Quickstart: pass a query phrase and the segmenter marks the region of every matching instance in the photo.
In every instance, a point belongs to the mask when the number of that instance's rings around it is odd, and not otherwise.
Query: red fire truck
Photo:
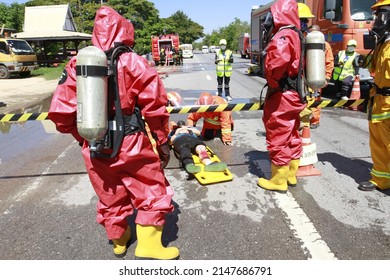
[[[152,55],[156,66],[159,65],[166,65],[173,64],[173,60],[172,51],[173,45],[178,51],[179,45],[179,35],[175,34],[166,34],[168,35],[151,36],[152,48]],[[163,48],[166,54],[166,61],[160,61],[160,52]]]
[[[240,37],[239,35],[238,45],[239,51],[241,55],[241,58],[249,58],[250,56],[250,37],[249,33],[243,33]]]

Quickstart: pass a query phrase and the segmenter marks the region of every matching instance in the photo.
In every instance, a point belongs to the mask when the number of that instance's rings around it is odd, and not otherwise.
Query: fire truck
[[[241,58],[249,58],[250,56],[250,37],[249,33],[244,33],[240,36],[239,37],[238,44],[238,48],[241,55]]]
[[[179,35],[175,34],[166,34],[168,35],[151,36],[152,50],[152,55],[156,66],[159,65],[166,65],[173,64],[173,59],[172,50],[174,46],[177,51],[179,47]],[[160,52],[163,48],[166,54],[166,61],[160,61]]]
[[[325,37],[325,40],[329,42],[335,55],[341,50],[346,49],[347,42],[351,39],[357,40],[358,45],[356,50],[359,54],[366,55],[370,50],[364,48],[364,35],[373,27],[373,20],[371,6],[377,1],[373,0],[308,0],[296,2],[302,2],[308,5],[315,18],[310,19],[309,25],[314,24],[319,25],[321,30]],[[264,65],[263,58],[261,54],[266,47],[266,43],[264,37],[265,34],[263,24],[267,15],[272,5],[277,1],[273,1],[259,7],[253,7],[251,13],[251,63],[248,72],[253,72],[264,76]]]

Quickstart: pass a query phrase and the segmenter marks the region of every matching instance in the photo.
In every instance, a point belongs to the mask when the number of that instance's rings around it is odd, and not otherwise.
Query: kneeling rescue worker
[[[204,140],[210,140],[220,136],[223,144],[228,146],[232,146],[232,131],[234,127],[234,124],[231,111],[224,111],[220,112],[197,112],[189,114],[187,118],[187,126],[196,126],[198,119],[204,118],[201,134]],[[214,96],[207,92],[202,92],[196,104],[197,105],[213,105],[228,104],[222,97],[218,96]]]
[[[116,257],[124,257],[131,238],[131,231],[126,219],[137,209],[137,215],[135,220],[138,243],[135,249],[135,257],[141,259],[177,259],[180,251],[175,247],[164,247],[161,242],[163,228],[166,214],[174,210],[172,203],[173,190],[165,178],[163,169],[169,161],[168,130],[169,115],[166,109],[167,95],[159,76],[144,58],[131,51],[134,41],[134,26],[110,7],[102,6],[96,13],[92,39],[93,46],[82,49],[77,56],[72,58],[67,65],[54,94],[48,117],[56,124],[57,130],[63,133],[71,133],[82,146],[82,154],[91,183],[99,199],[97,206],[97,222],[104,226],[108,239],[112,240]],[[108,132],[103,131],[103,136],[87,136],[89,121],[91,131],[100,129],[95,120],[101,115],[109,119]],[[153,150],[152,144],[145,131],[145,120],[156,142],[158,155]],[[101,52],[105,59],[112,54],[108,69],[104,74],[106,60],[99,61]],[[113,53],[125,49],[116,57]],[[106,90],[106,98],[102,95],[97,95]],[[111,127],[120,122],[115,131]],[[93,52],[93,56],[88,56],[89,49]],[[108,104],[108,106],[98,107],[102,103]],[[113,71],[115,79],[110,78]],[[108,139],[113,138],[113,145]],[[115,123],[111,120],[115,115]],[[107,123],[103,119],[102,126]],[[101,81],[105,86],[99,86]]]

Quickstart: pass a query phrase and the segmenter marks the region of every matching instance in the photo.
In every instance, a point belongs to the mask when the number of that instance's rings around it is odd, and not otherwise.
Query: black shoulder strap
[[[303,62],[305,58],[305,38],[301,30],[299,30],[296,26],[292,25],[287,25],[289,26],[284,26],[279,29],[274,36],[280,31],[284,29],[291,29],[298,33],[300,39],[301,51],[299,63],[298,75],[297,76],[297,91],[300,97],[302,103],[307,103],[306,96],[306,94],[304,82],[305,72],[303,68]]]
[[[109,72],[108,83],[108,96],[109,100],[108,105],[108,112],[110,112],[112,107],[115,107],[114,118],[113,137],[113,141],[112,152],[110,155],[104,154],[94,154],[95,157],[114,158],[117,154],[122,144],[125,132],[123,112],[121,107],[119,91],[118,84],[118,77],[117,62],[121,54],[128,52],[132,52],[131,48],[121,43],[115,43],[115,46],[107,51],[106,52],[109,61],[108,74]]]

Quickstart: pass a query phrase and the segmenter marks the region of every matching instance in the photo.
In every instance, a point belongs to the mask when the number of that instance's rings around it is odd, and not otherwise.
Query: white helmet
[[[226,39],[221,39],[219,43],[219,45],[227,45],[227,43]]]

